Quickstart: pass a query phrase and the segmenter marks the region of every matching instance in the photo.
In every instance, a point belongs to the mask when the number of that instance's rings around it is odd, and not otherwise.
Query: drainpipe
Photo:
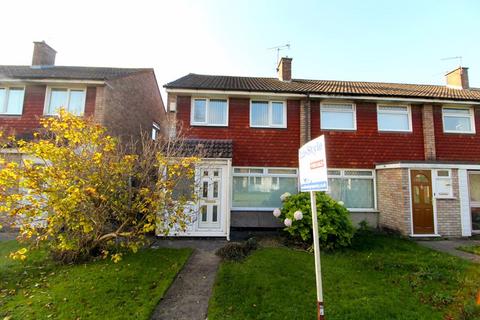
[[[300,105],[300,146],[304,145],[306,143],[311,140],[311,113],[310,98],[310,94],[307,94],[305,98],[306,99],[301,100]]]

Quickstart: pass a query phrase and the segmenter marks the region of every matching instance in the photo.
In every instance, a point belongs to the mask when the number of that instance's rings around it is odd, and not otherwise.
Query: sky
[[[470,87],[480,87],[480,0],[408,0],[386,1],[360,0],[356,1],[298,0],[175,0],[95,1],[85,0],[78,2],[45,0],[39,1],[16,0],[2,2],[2,16],[0,23],[3,44],[0,51],[0,64],[13,65],[30,65],[34,41],[44,40],[57,51],[56,65],[128,67],[153,67],[160,86],[189,73],[271,77],[276,77],[277,51],[273,47],[290,44],[290,50],[281,50],[279,55],[293,57],[293,78],[436,84],[444,84],[444,73],[460,65],[469,67]],[[461,55],[461,59],[444,59]]]

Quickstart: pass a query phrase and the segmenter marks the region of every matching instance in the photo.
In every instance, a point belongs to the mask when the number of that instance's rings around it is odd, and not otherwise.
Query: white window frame
[[[411,109],[411,105],[388,104],[382,103],[378,103],[377,106],[377,128],[379,132],[413,132],[412,117]],[[409,128],[406,130],[384,129],[380,129],[380,121],[379,114],[381,113],[386,114],[401,115],[405,115],[405,113],[408,117],[408,124]],[[381,107],[388,107],[407,108],[407,111],[400,110],[396,111],[390,110],[380,110]]]
[[[255,128],[287,128],[287,105],[285,101],[279,100],[270,100],[254,99],[250,99],[249,117],[250,127]],[[252,114],[253,102],[263,102],[263,103],[267,102],[268,104],[268,125],[254,125],[252,122]],[[273,124],[272,121],[272,104],[274,103],[282,103],[283,107],[283,122],[281,125]]]
[[[434,179],[434,183],[432,183],[433,192],[434,194],[434,198],[441,199],[454,199],[453,192],[453,183],[452,170],[450,169],[434,169],[433,171],[432,169]],[[437,181],[447,181],[450,183],[450,187],[449,194],[447,195],[440,195],[438,194]],[[446,171],[448,172],[448,176],[439,176],[438,173],[440,171]]]
[[[233,207],[233,177],[280,177],[297,178],[297,192],[299,192],[298,175],[298,168],[282,167],[232,167],[231,192],[231,210],[236,211],[271,211],[276,208],[270,207]],[[295,170],[296,174],[291,174],[287,173],[283,174],[279,173],[271,174],[268,172],[271,170],[276,170],[274,169]],[[262,173],[236,173],[234,169],[262,170]]]
[[[25,91],[26,89],[24,85],[5,86],[1,85],[0,84],[0,89],[4,89],[5,90],[4,105],[4,110],[0,110],[0,116],[19,116],[23,114],[23,111],[25,99]],[[23,91],[23,95],[22,104],[21,108],[20,113],[11,113],[7,112],[8,108],[8,101],[9,97],[10,89],[22,89]]]
[[[327,174],[327,178],[337,178],[346,179],[350,178],[359,179],[366,179],[373,181],[374,208],[346,208],[351,212],[377,212],[377,201],[376,178],[376,174],[375,170],[369,169],[345,168],[328,168]],[[344,174],[347,171],[352,171],[371,172],[371,176],[353,176]],[[331,171],[340,171],[340,175],[333,175],[329,173]],[[330,195],[330,189],[326,193]]]
[[[229,98],[219,97],[192,97],[191,101],[190,124],[193,126],[202,126],[223,127],[228,127],[229,123]],[[208,111],[210,100],[225,100],[226,102],[226,123],[224,124],[212,124],[208,123]],[[195,100],[206,100],[206,107],[205,122],[198,122],[194,121],[195,104]]]
[[[82,86],[81,87],[63,86],[47,86],[45,101],[44,106],[44,115],[50,116],[54,116],[58,115],[58,112],[49,113],[49,107],[50,103],[51,91],[56,89],[61,90],[67,90],[67,103],[66,110],[69,111],[70,97],[70,92],[73,91],[83,91],[84,93],[83,109],[82,113],[77,116],[83,116],[85,113],[87,97],[87,88]]]
[[[445,105],[446,106],[442,106],[442,120],[443,132],[446,133],[469,134],[476,134],[474,108],[470,106],[471,107],[464,107]],[[447,130],[445,128],[445,116],[444,109],[454,109],[465,110],[469,110],[470,121],[471,127],[471,131],[467,131]],[[464,118],[467,116],[463,114],[448,114],[449,117],[455,117]]]
[[[154,122],[152,122],[152,137],[151,135],[152,140],[156,140],[161,131],[160,125],[158,123]]]
[[[322,130],[335,131],[356,131],[357,129],[356,104],[351,102],[330,102],[326,101],[320,103],[320,129]],[[323,123],[323,112],[327,112],[322,110],[325,106],[334,106],[336,105],[351,105],[352,107],[352,111],[347,111],[339,110],[336,112],[347,113],[353,113],[353,128],[333,128],[325,127]]]

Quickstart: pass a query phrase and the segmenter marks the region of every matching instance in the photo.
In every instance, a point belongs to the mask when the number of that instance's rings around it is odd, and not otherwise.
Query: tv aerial
[[[290,43],[286,43],[288,44],[276,46],[274,47],[268,48],[268,50],[276,50],[277,54],[276,66],[277,65],[278,65],[280,57],[280,51],[285,50],[289,50],[291,46]]]

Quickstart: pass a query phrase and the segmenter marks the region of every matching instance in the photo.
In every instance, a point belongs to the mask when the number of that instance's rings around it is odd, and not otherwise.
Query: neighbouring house
[[[460,67],[446,74],[446,86],[363,82],[292,79],[292,58],[282,58],[278,66],[278,78],[244,77],[189,74],[165,85],[168,95],[167,111],[177,119],[178,127],[191,141],[230,150],[204,158],[199,173],[201,181],[198,205],[199,218],[184,235],[197,236],[229,236],[231,228],[266,228],[282,226],[272,215],[272,209],[281,206],[280,195],[285,192],[298,193],[298,148],[311,139],[324,134],[326,140],[330,195],[336,199],[343,201],[350,211],[354,222],[365,220],[371,225],[393,230],[408,236],[434,237],[438,236],[451,237],[469,236],[480,231],[480,113],[480,89],[469,87],[467,68]]]
[[[30,139],[34,130],[39,128],[39,118],[46,116],[53,116],[57,114],[60,107],[80,116],[93,117],[94,121],[106,127],[109,134],[117,137],[125,143],[140,139],[142,135],[147,135],[155,139],[159,134],[163,135],[167,133],[166,120],[167,116],[153,68],[125,68],[62,66],[55,66],[56,51],[43,42],[34,42],[33,58],[31,66],[0,65],[0,130],[24,139]],[[19,161],[27,155],[20,154],[14,149],[8,148],[1,150],[10,160]]]
[[[55,66],[56,51],[43,41],[34,43],[32,64],[19,66],[13,65],[0,65],[0,128],[11,134],[28,137],[33,131],[39,127],[39,119],[44,116],[55,115],[61,106],[74,114],[92,117],[98,123],[106,127],[111,135],[116,136],[123,140],[138,139],[143,131],[155,137],[157,133],[163,133],[163,122],[166,118],[166,113],[153,68],[121,68],[99,67]]]

